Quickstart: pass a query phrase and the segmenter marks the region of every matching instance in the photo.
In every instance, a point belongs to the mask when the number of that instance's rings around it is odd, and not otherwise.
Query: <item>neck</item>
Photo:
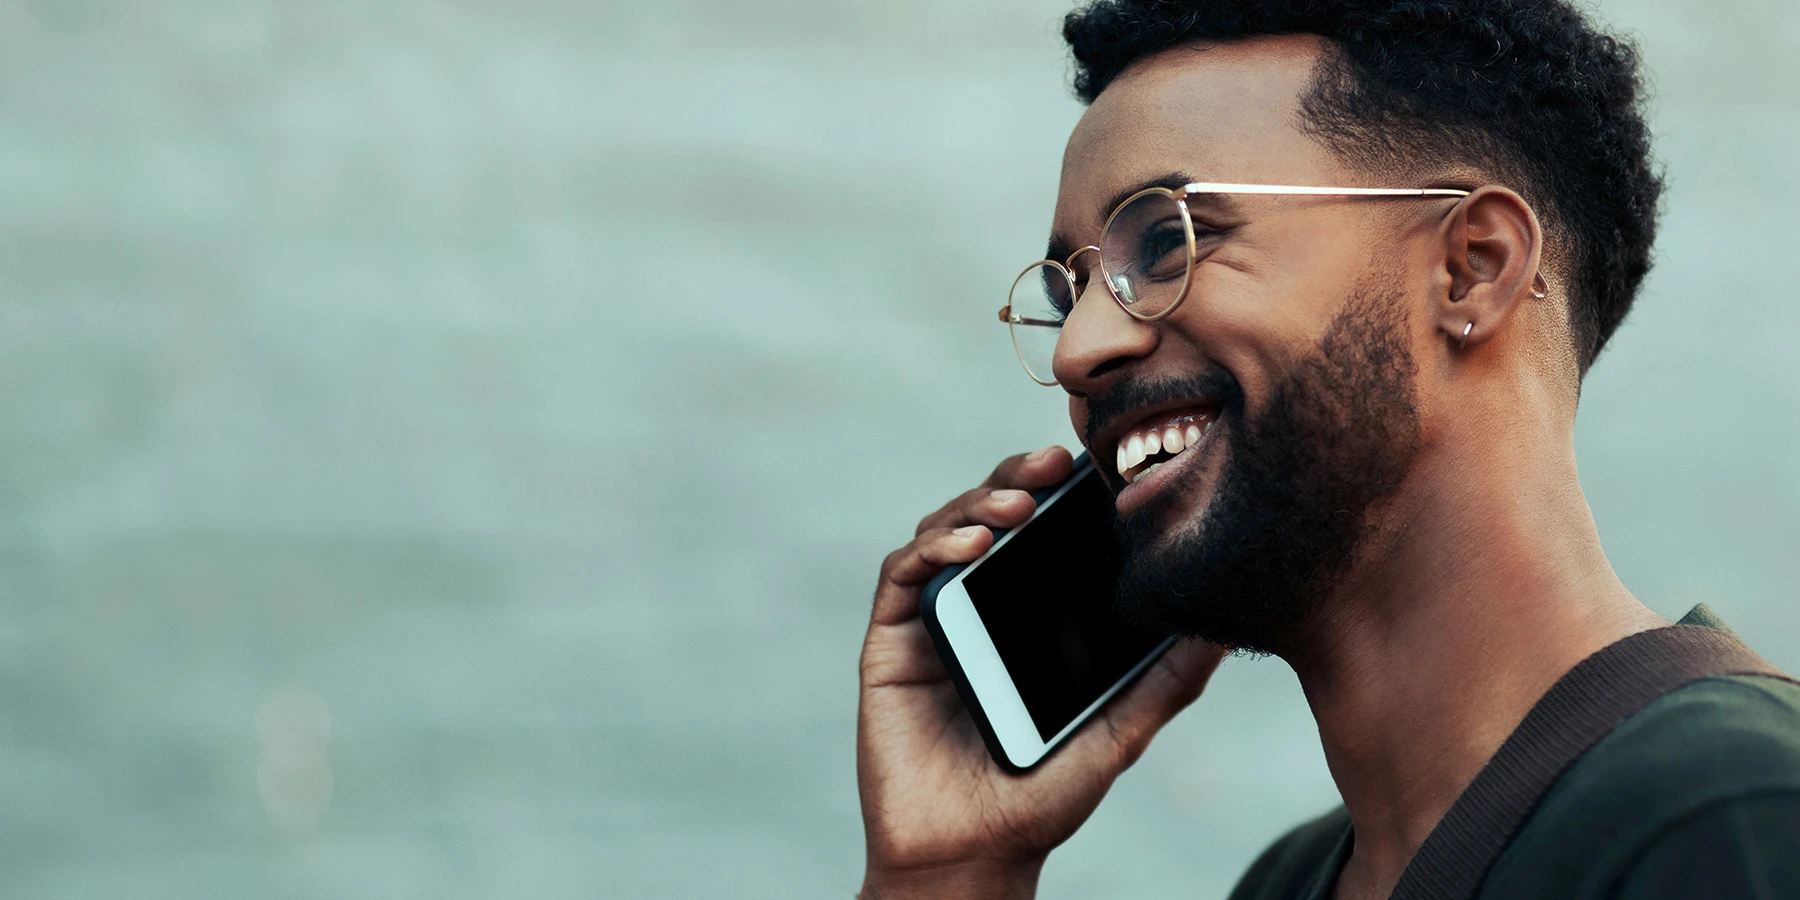
[[[1329,608],[1339,611],[1311,632],[1316,637],[1285,657],[1297,672],[1319,727],[1327,760],[1354,824],[1356,848],[1339,884],[1339,898],[1386,896],[1431,830],[1547,689],[1584,657],[1630,634],[1667,624],[1628,593],[1605,557],[1578,482],[1570,443],[1537,450],[1520,434],[1484,445],[1509,447],[1505,459],[1421,459],[1410,489],[1394,501],[1395,520],[1411,523],[1404,531],[1377,537]]]

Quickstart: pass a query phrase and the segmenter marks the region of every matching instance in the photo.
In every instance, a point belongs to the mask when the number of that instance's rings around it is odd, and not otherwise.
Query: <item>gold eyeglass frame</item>
[[[1174,301],[1158,312],[1145,315],[1133,310],[1132,303],[1123,298],[1114,284],[1103,254],[1099,261],[1102,283],[1111,297],[1127,314],[1140,321],[1151,322],[1167,317],[1179,307],[1187,295],[1198,253],[1192,218],[1186,201],[1189,196],[1199,194],[1269,195],[1337,197],[1437,198],[1458,198],[1470,196],[1469,190],[1446,188],[1360,188],[1194,182],[1175,189],[1154,186],[1133,194],[1118,204],[1108,216],[1101,230],[1102,241],[1119,213],[1140,198],[1150,194],[1164,194],[1175,201],[1181,215],[1187,244],[1188,258],[1182,284]],[[1030,318],[1014,314],[1010,300],[1020,281],[1035,270],[1047,265],[1058,271],[1067,281],[1072,304],[1080,299],[1072,267],[1076,257],[1091,251],[1100,256],[1099,245],[1088,245],[1076,250],[1063,262],[1047,259],[1033,262],[1022,270],[1009,288],[1008,303],[999,310],[999,320],[1008,325],[1016,355],[1033,381],[1044,386],[1056,386],[1057,380],[1044,381],[1032,370],[1019,345],[1017,325],[1062,328],[1062,322]]]

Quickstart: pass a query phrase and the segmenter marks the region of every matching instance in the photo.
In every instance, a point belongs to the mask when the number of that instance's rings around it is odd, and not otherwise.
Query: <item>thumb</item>
[[[1135,762],[1163,726],[1198,697],[1227,653],[1223,647],[1192,638],[1180,640],[1132,686],[1095,717],[1099,720],[1073,738],[1068,755],[1081,757],[1083,765],[1093,765],[1116,774]]]

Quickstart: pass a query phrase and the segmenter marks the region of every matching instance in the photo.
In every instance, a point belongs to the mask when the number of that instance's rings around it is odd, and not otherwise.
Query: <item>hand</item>
[[[1028,492],[1058,484],[1070,474],[1072,461],[1066,449],[1052,447],[1007,459],[980,485],[921,521],[914,540],[885,559],[863,648],[857,743],[857,766],[868,853],[864,900],[910,896],[1029,897],[1034,891],[1038,872],[1049,851],[1071,836],[1093,811],[1118,775],[1140,756],[1158,730],[1198,696],[1224,652],[1198,641],[1181,641],[1126,692],[1117,697],[1043,764],[1023,775],[1008,775],[992,761],[918,615],[923,586],[947,565],[971,562],[994,541],[989,527],[1014,527],[1028,519],[1036,505]]]

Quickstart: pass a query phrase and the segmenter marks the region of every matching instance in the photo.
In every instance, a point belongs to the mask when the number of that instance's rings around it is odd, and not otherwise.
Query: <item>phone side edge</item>
[[[948,567],[927,584],[921,602],[921,617],[940,659],[944,662],[961,701],[977,727],[992,760],[1004,770],[1013,774],[1022,774],[1029,769],[1012,763],[958,658],[937,614],[937,601],[942,590],[956,579],[970,564],[959,564]],[[996,541],[1005,530],[996,529]]]
[[[1052,747],[1046,743],[1031,762],[1021,765],[1012,761],[977,694],[937,613],[937,602],[942,591],[968,569],[983,561],[994,552],[1013,529],[990,527],[994,540],[988,552],[973,562],[948,566],[927,583],[922,595],[920,615],[940,659],[945,665],[962,703],[976,725],[991,758],[1004,770],[1013,774],[1024,774],[1046,759]],[[1046,502],[1066,491],[1084,472],[1091,462],[1089,454],[1084,451],[1074,456],[1069,479],[1031,493],[1036,506],[1031,519],[1042,513]]]

